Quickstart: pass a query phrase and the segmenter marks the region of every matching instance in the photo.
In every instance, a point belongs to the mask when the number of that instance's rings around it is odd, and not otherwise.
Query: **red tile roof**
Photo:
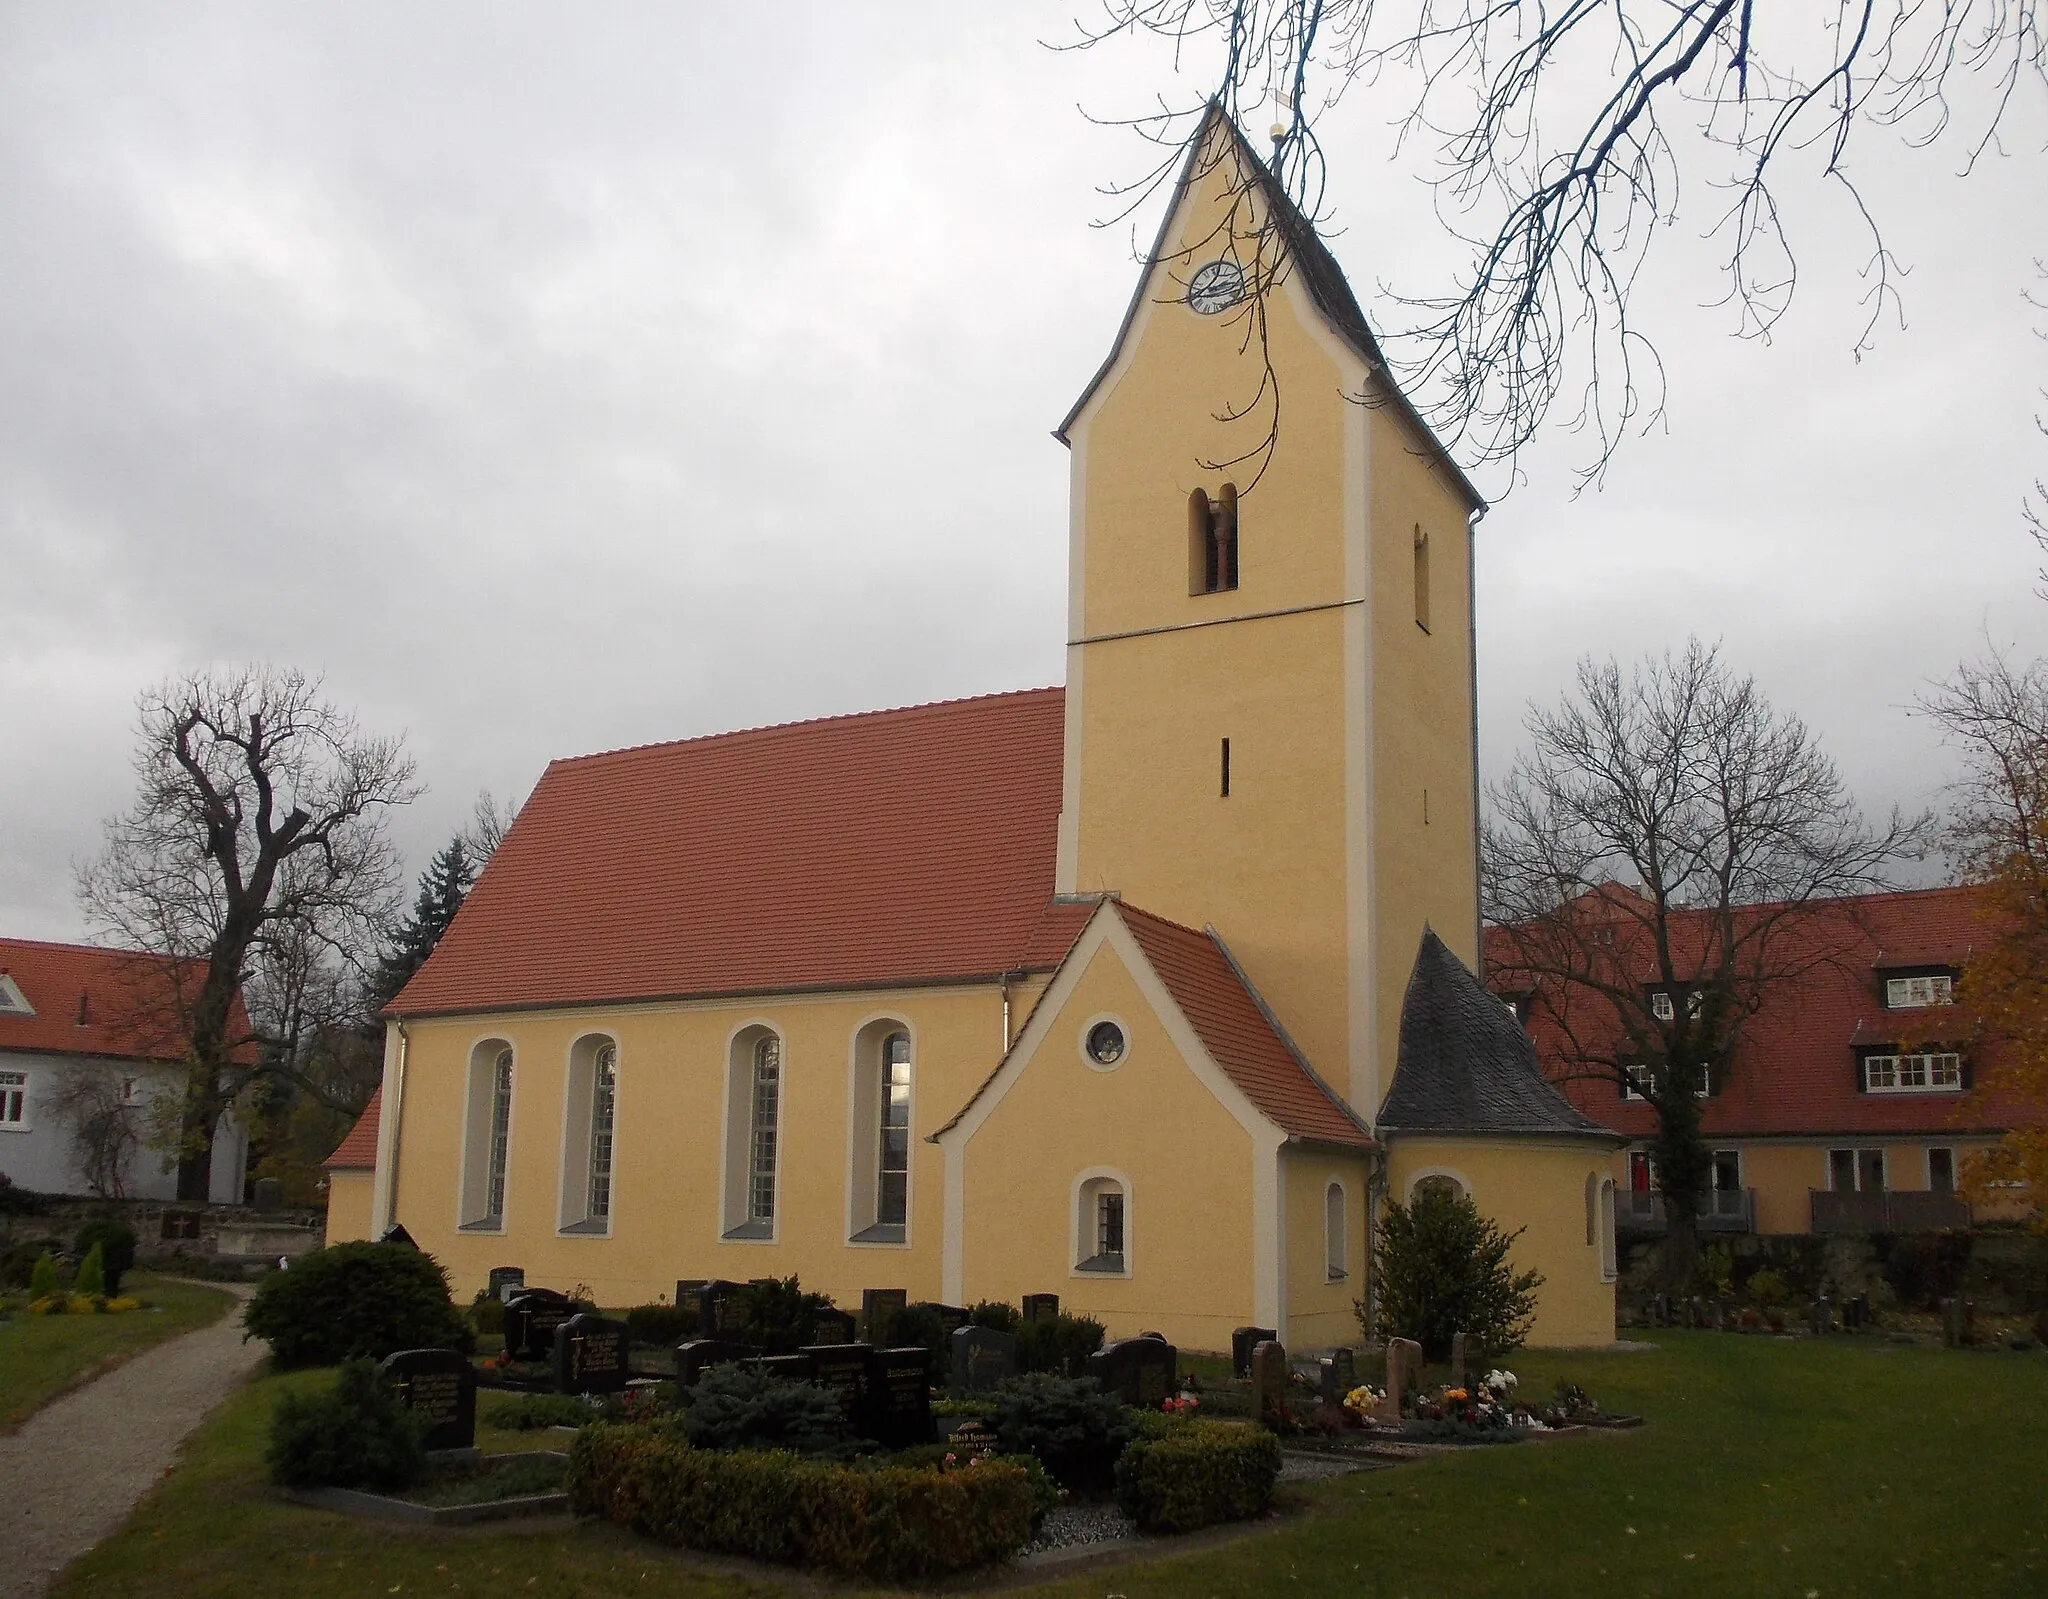
[[[174,1014],[167,1014],[165,979],[174,969],[165,957],[88,946],[0,938],[0,971],[9,977],[36,1014],[26,1017],[0,1009],[0,1051],[76,1054],[153,1061],[179,1061],[185,1051]],[[203,969],[196,961],[183,964],[194,980]]]
[[[373,1094],[365,1109],[344,1139],[324,1163],[326,1170],[373,1170],[376,1163],[381,1114],[381,1086]]]
[[[1292,1138],[1363,1148],[1372,1147],[1372,1139],[1362,1124],[1292,1048],[1215,935],[1199,932],[1122,903],[1114,906],[1218,1066],[1263,1114]]]
[[[1902,1032],[1947,1035],[1972,1031],[1975,1021],[1961,1010],[1886,1011],[1880,970],[1929,965],[1960,966],[1994,935],[1978,892],[1967,887],[1860,896],[1836,903],[1853,919],[1847,955],[1767,994],[1760,1009],[1746,1025],[1734,1068],[1703,1110],[1708,1135],[1937,1133],[2005,1126],[2005,1115],[1989,1094],[1870,1094],[1857,1091],[1857,1049],[1897,1042]],[[1634,1137],[1646,1136],[1655,1126],[1652,1111],[1640,1101],[1624,1101],[1612,1081],[1565,1080],[1560,1040],[1540,1004],[1528,1023],[1546,1069],[1582,1111]],[[1521,993],[1530,986],[1513,971],[1507,931],[1487,928],[1488,982],[1499,993]],[[1826,937],[1841,938],[1844,920],[1832,920]]]
[[[405,1015],[654,998],[938,982],[1056,966],[1088,908],[1050,905],[1062,785],[1063,690],[1050,688],[779,726],[557,761],[550,765],[441,943],[390,1008]]]

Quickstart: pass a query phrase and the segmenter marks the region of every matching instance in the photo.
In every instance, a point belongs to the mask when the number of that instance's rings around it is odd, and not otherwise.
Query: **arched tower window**
[[[1224,592],[1237,589],[1239,566],[1239,530],[1238,497],[1234,484],[1225,483],[1214,500],[1200,487],[1191,492],[1189,504],[1189,559],[1191,595]]]
[[[1326,1188],[1325,1213],[1326,1279],[1333,1282],[1347,1277],[1347,1218],[1344,1187],[1341,1183],[1333,1181]]]

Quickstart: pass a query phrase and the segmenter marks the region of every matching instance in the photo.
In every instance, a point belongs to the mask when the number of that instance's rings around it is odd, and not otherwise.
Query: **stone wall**
[[[185,1203],[158,1199],[116,1200],[81,1198],[51,1198],[41,1215],[0,1215],[0,1253],[19,1242],[53,1240],[66,1248],[86,1219],[109,1215],[121,1218],[136,1230],[138,1263],[179,1257],[228,1262],[270,1260],[320,1247],[324,1239],[324,1211],[304,1208],[261,1211],[247,1205]]]

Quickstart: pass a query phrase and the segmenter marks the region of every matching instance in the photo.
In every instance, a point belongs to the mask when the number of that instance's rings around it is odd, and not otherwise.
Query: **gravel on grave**
[[[1057,1549],[1137,1539],[1139,1535],[1136,1525],[1113,1504],[1060,1506],[1048,1512],[1036,1538],[1018,1553],[1027,1556]]]

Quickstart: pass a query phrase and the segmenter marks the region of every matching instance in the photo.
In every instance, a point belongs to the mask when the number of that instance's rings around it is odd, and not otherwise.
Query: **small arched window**
[[[501,1038],[482,1041],[472,1048],[466,1102],[460,1226],[478,1230],[500,1230],[504,1222],[514,1058],[513,1048]]]
[[[1415,619],[1419,628],[1426,633],[1430,631],[1430,585],[1429,536],[1420,523],[1414,525],[1413,542],[1413,579]]]
[[[1618,1278],[1615,1205],[1616,1186],[1612,1178],[1603,1178],[1600,1185],[1598,1203],[1599,1246],[1602,1281],[1612,1283]]]
[[[1237,589],[1239,566],[1239,524],[1238,497],[1234,484],[1225,483],[1213,501],[1203,488],[1192,490],[1189,503],[1189,578],[1191,595],[1224,592]]]
[[[1326,1277],[1328,1281],[1340,1281],[1347,1277],[1347,1220],[1344,1189],[1341,1183],[1332,1181],[1325,1190],[1325,1231]]]
[[[1432,1173],[1417,1178],[1410,1189],[1410,1204],[1427,1193],[1442,1192],[1455,1199],[1465,1199],[1469,1197],[1466,1186],[1455,1177],[1445,1173]]]
[[[1129,1270],[1129,1196],[1126,1184],[1118,1177],[1097,1174],[1082,1181],[1077,1190],[1075,1255],[1077,1271],[1127,1275]]]

